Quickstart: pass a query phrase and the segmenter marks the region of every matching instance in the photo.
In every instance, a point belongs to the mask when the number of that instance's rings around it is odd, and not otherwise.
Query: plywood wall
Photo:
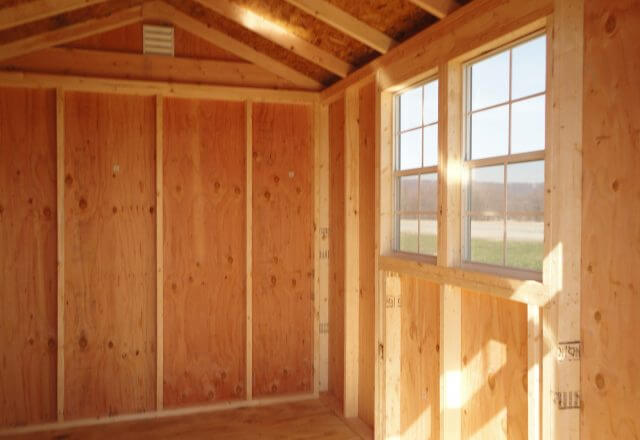
[[[329,288],[329,377],[328,390],[342,406],[344,395],[344,317],[345,255],[344,241],[345,227],[345,166],[344,157],[345,135],[345,99],[340,99],[329,105],[329,161],[330,165],[329,212],[330,229]]]
[[[52,421],[56,413],[57,290],[56,187],[56,156],[55,93],[48,91],[17,89],[0,89],[0,348],[0,426],[15,425]]]
[[[314,270],[313,237],[313,143],[312,108],[296,105],[255,103],[253,107],[253,227],[252,233],[253,259],[253,374],[254,396],[312,391],[314,312],[313,286]]]
[[[245,242],[246,212],[245,133],[246,117],[243,103],[166,99],[164,113],[164,405],[170,407],[207,403],[217,400],[245,397],[245,289],[246,247]]]
[[[440,396],[439,392],[440,376],[439,366],[440,358],[440,285],[408,276],[401,276],[402,303],[401,318],[402,324],[401,335],[401,428],[404,439],[438,439],[440,420]]]
[[[528,435],[527,370],[527,305],[496,298],[474,292],[462,290],[462,313],[462,400],[463,404],[462,431],[462,438],[487,439],[527,439]]]
[[[358,383],[359,393],[358,412],[361,419],[373,429],[374,424],[375,354],[376,343],[375,338],[375,253],[375,192],[376,104],[376,85],[374,81],[360,88],[359,97],[359,230],[359,264],[360,278],[359,331],[359,376]]]
[[[66,255],[65,284],[65,419],[93,417],[145,411],[155,408],[156,349],[155,340],[156,253],[155,248],[155,107],[153,98],[76,93],[69,93],[66,98],[65,151],[65,217],[64,240]]]
[[[640,336],[640,273],[637,268],[640,257],[640,181],[638,167],[640,160],[640,89],[637,82],[640,77],[640,4],[634,0],[591,0],[584,2],[585,14],[583,161],[582,282],[581,312],[583,349],[582,354],[581,389],[582,393],[581,436],[586,439],[625,439],[640,438],[640,352],[637,347]]]

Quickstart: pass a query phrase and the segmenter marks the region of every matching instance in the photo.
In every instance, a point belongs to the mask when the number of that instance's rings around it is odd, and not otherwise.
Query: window
[[[395,181],[396,187],[395,196],[395,242],[394,247],[396,251],[435,256],[437,252],[437,205],[438,183],[437,175],[438,157],[438,80],[432,80],[422,85],[403,92],[395,97]]]
[[[546,72],[546,35],[538,35],[526,41],[465,65],[465,142],[463,200],[463,259],[466,264],[481,264],[499,266],[526,271],[540,272],[542,268],[544,232],[544,175]]]

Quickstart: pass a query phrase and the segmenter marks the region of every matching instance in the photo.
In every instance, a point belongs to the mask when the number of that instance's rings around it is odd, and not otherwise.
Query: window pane
[[[437,221],[435,215],[420,215],[420,230],[419,251],[421,254],[432,255],[437,255]]]
[[[436,124],[424,128],[423,141],[423,159],[424,161],[423,166],[426,167],[433,166],[437,165],[438,161],[438,125]]]
[[[508,138],[509,120],[508,105],[504,105],[493,109],[487,110],[472,114],[471,119],[471,159],[476,159],[500,156],[508,154]]]
[[[414,215],[402,215],[398,217],[399,245],[399,250],[405,252],[418,253],[418,217]]]
[[[480,167],[471,169],[471,176],[469,184],[470,200],[470,209],[474,212],[484,212],[488,211],[499,212],[504,212],[504,165],[496,165],[498,166]]]
[[[398,207],[400,211],[418,211],[418,175],[414,176],[403,176],[399,178],[399,194]]]
[[[424,120],[423,122],[425,125],[434,123],[438,121],[438,81],[436,80],[425,84],[424,89],[424,107],[423,116]]]
[[[504,222],[502,217],[485,217],[472,217],[470,220],[470,238],[469,242],[470,248],[470,261],[481,263],[499,265],[503,265]]]
[[[511,136],[512,138],[511,153],[520,153],[541,150],[545,148],[545,96],[537,97],[517,102],[512,105],[512,131]]]
[[[420,206],[419,210],[425,212],[430,212],[435,213],[437,210],[437,173],[430,173],[420,175]]]
[[[510,216],[507,221],[506,265],[512,267],[540,271],[542,270],[544,235],[544,224],[542,215],[534,215],[530,216]]]
[[[507,168],[507,212],[529,212],[540,213],[544,211],[544,161],[533,161],[513,164],[509,164]]]
[[[400,95],[400,127],[401,131],[415,128],[421,125],[422,117],[421,111],[422,109],[422,86],[408,91]]]
[[[422,162],[421,151],[422,153],[421,144],[422,141],[421,136],[421,128],[404,133],[400,134],[400,170],[404,170],[416,168],[420,168]]]
[[[479,109],[505,102],[509,99],[509,51],[505,51],[471,65],[471,110]]]
[[[513,83],[512,94],[512,99],[516,99],[545,91],[546,75],[546,36],[543,35],[512,49],[512,78]]]

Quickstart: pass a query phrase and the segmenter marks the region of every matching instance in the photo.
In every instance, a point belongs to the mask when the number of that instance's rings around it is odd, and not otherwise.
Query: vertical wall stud
[[[164,316],[163,293],[164,284],[163,267],[164,256],[163,221],[164,214],[163,203],[163,146],[164,136],[163,127],[164,123],[163,118],[163,108],[164,104],[162,95],[157,95],[156,98],[156,253],[156,269],[157,274],[156,283],[156,307],[157,359],[156,364],[157,368],[156,375],[156,407],[158,411],[163,410],[163,379],[164,363],[163,320]]]
[[[440,66],[439,72],[439,159],[439,182],[438,255],[437,262],[439,266],[454,267],[460,264],[461,254],[461,195],[460,186],[462,150],[461,120],[462,116],[462,73],[460,64],[453,62]],[[442,284],[440,296],[440,410],[441,417],[440,430],[440,439],[461,440],[462,432],[462,371],[461,288]]]
[[[345,344],[344,415],[349,418],[358,416],[359,337],[359,189],[359,91],[356,87],[347,90],[345,97],[346,101],[345,110]]]
[[[246,368],[245,377],[246,399],[251,401],[253,398],[252,389],[253,385],[252,376],[253,367],[252,362],[252,343],[253,339],[252,332],[252,245],[252,185],[253,141],[252,113],[253,107],[251,101],[247,101],[245,105],[246,121],[246,283],[246,345],[245,364]]]
[[[64,420],[64,383],[65,379],[64,362],[64,331],[65,263],[64,235],[65,227],[64,204],[64,183],[65,179],[64,172],[65,150],[65,92],[61,89],[56,89],[56,131],[57,153],[57,263],[57,338],[58,342],[57,347],[57,418],[60,422]]]

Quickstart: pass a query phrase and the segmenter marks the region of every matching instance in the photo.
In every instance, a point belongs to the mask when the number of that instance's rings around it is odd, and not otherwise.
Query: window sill
[[[434,282],[441,285],[447,284],[462,288],[484,293],[512,301],[539,306],[540,307],[546,304],[550,298],[549,291],[541,282],[533,280],[522,280],[461,268],[441,267],[419,256],[394,254],[380,256],[379,264],[380,270],[414,276]]]

